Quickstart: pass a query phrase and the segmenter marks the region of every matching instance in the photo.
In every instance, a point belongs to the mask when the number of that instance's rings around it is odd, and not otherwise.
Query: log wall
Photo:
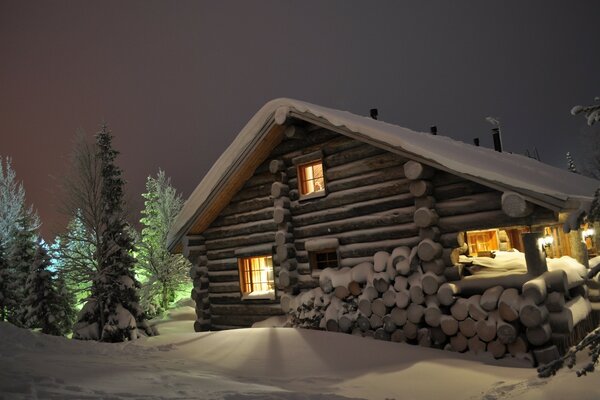
[[[422,166],[400,156],[322,128],[312,127],[304,137],[286,136],[205,231],[188,243],[190,247],[189,255],[194,264],[190,273],[194,282],[192,296],[197,302],[197,330],[244,327],[273,315],[282,314],[280,303],[282,295],[293,295],[319,286],[319,275],[311,270],[306,241],[334,237],[339,241],[338,253],[342,267],[352,267],[363,262],[373,262],[373,256],[378,252],[392,253],[398,247],[420,248],[420,256],[426,260],[433,285],[441,284],[457,259],[458,233],[466,230],[541,223],[556,220],[553,213],[537,208],[527,217],[511,218],[502,211],[501,199],[502,193],[454,175]],[[276,300],[241,300],[237,258],[241,249],[262,249],[265,254],[273,254],[276,289]],[[298,192],[297,163],[316,151],[322,155],[326,186],[326,196],[301,200]]]

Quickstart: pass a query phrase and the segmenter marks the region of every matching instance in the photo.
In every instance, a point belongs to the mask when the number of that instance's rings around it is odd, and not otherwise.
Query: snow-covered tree
[[[55,259],[59,262],[58,268],[64,277],[65,281],[69,288],[79,295],[88,296],[91,289],[92,283],[97,275],[98,271],[96,245],[94,237],[86,228],[79,210],[68,224],[65,232],[56,238],[55,247],[53,250]]]
[[[175,255],[170,253],[167,247],[167,236],[183,204],[182,198],[171,185],[170,179],[166,177],[164,171],[160,170],[155,178],[149,175],[146,182],[146,188],[147,192],[142,195],[145,200],[145,207],[142,213],[144,217],[140,220],[144,226],[138,248],[138,270],[144,281],[142,293],[143,304],[146,309],[152,308],[156,302],[161,310],[166,310],[170,301],[174,299],[175,292],[186,283],[190,264],[186,258],[179,254]]]
[[[30,225],[27,229],[37,229],[40,224],[39,219],[34,211],[32,207],[27,208],[25,204],[25,191],[22,183],[16,180],[16,173],[11,164],[11,159],[0,156],[0,241],[3,242],[6,249],[10,249],[12,240],[18,231],[25,228],[22,224],[26,219]]]
[[[10,274],[8,264],[7,255],[4,249],[2,242],[0,240],[0,321],[6,320],[8,315],[9,310],[14,308],[15,304],[14,300],[9,294]]]
[[[44,333],[54,335],[65,335],[70,329],[70,318],[73,314],[68,292],[66,291],[63,283],[59,281],[56,272],[51,269],[51,260],[43,245],[39,242],[24,288],[23,315],[24,326],[32,329],[39,328]]]
[[[24,214],[19,221],[20,230],[15,233],[11,240],[11,245],[8,252],[9,282],[7,286],[7,296],[12,300],[11,303],[15,305],[8,308],[7,319],[10,322],[18,326],[25,326],[25,309],[23,305],[23,301],[25,297],[25,284],[35,257],[38,238],[29,214]]]
[[[575,105],[571,110],[571,115],[576,115],[583,114],[587,121],[587,124],[590,126],[599,121],[600,121],[600,103],[598,104],[594,104],[587,106]],[[600,97],[595,97],[594,101],[598,102],[600,101]]]
[[[570,152],[567,152],[566,154],[567,166],[568,170],[574,173],[579,173],[577,169],[574,161],[572,156]]]
[[[94,339],[111,342],[116,342],[136,339],[141,328],[147,335],[152,335],[153,331],[148,325],[139,303],[138,291],[139,285],[135,278],[133,270],[135,260],[132,255],[134,248],[133,241],[128,232],[123,209],[123,189],[124,183],[121,170],[115,163],[118,152],[112,148],[112,135],[107,126],[103,125],[100,132],[96,136],[97,155],[100,162],[100,221],[98,232],[100,236],[99,244],[96,248],[96,256],[98,271],[92,283],[90,298],[80,313],[78,321],[74,328],[74,338],[87,339]]]

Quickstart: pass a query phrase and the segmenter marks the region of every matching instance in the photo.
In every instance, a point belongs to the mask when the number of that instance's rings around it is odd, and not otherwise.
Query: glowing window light
[[[321,160],[307,164],[301,165],[298,168],[298,176],[299,190],[301,195],[304,196],[316,193],[324,192],[325,188],[323,169],[323,167]]]
[[[239,258],[240,287],[241,291],[244,296],[274,296],[274,283],[273,264],[271,256],[256,256],[256,257]]]

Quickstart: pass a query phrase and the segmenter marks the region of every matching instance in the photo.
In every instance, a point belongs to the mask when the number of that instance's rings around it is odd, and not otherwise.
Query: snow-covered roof
[[[533,202],[560,210],[575,209],[584,204],[589,204],[600,181],[554,167],[524,156],[471,145],[448,137],[415,131],[381,121],[292,99],[280,98],[271,101],[264,105],[246,125],[201,181],[185,203],[169,235],[168,245],[173,249],[187,232],[202,208],[207,206],[213,192],[218,191],[225,181],[234,175],[242,160],[250,156],[271,125],[284,123],[287,116],[309,121],[371,144],[395,152],[501,190],[511,190],[521,193]]]

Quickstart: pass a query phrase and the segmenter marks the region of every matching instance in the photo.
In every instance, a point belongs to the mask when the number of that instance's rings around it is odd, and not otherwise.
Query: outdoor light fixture
[[[595,230],[592,228],[590,228],[583,231],[582,232],[582,236],[583,240],[587,239],[587,238],[591,237],[595,234]]]
[[[549,235],[543,237],[538,239],[538,245],[540,245],[540,247],[545,248],[550,247],[553,243],[554,239],[553,236]]]

